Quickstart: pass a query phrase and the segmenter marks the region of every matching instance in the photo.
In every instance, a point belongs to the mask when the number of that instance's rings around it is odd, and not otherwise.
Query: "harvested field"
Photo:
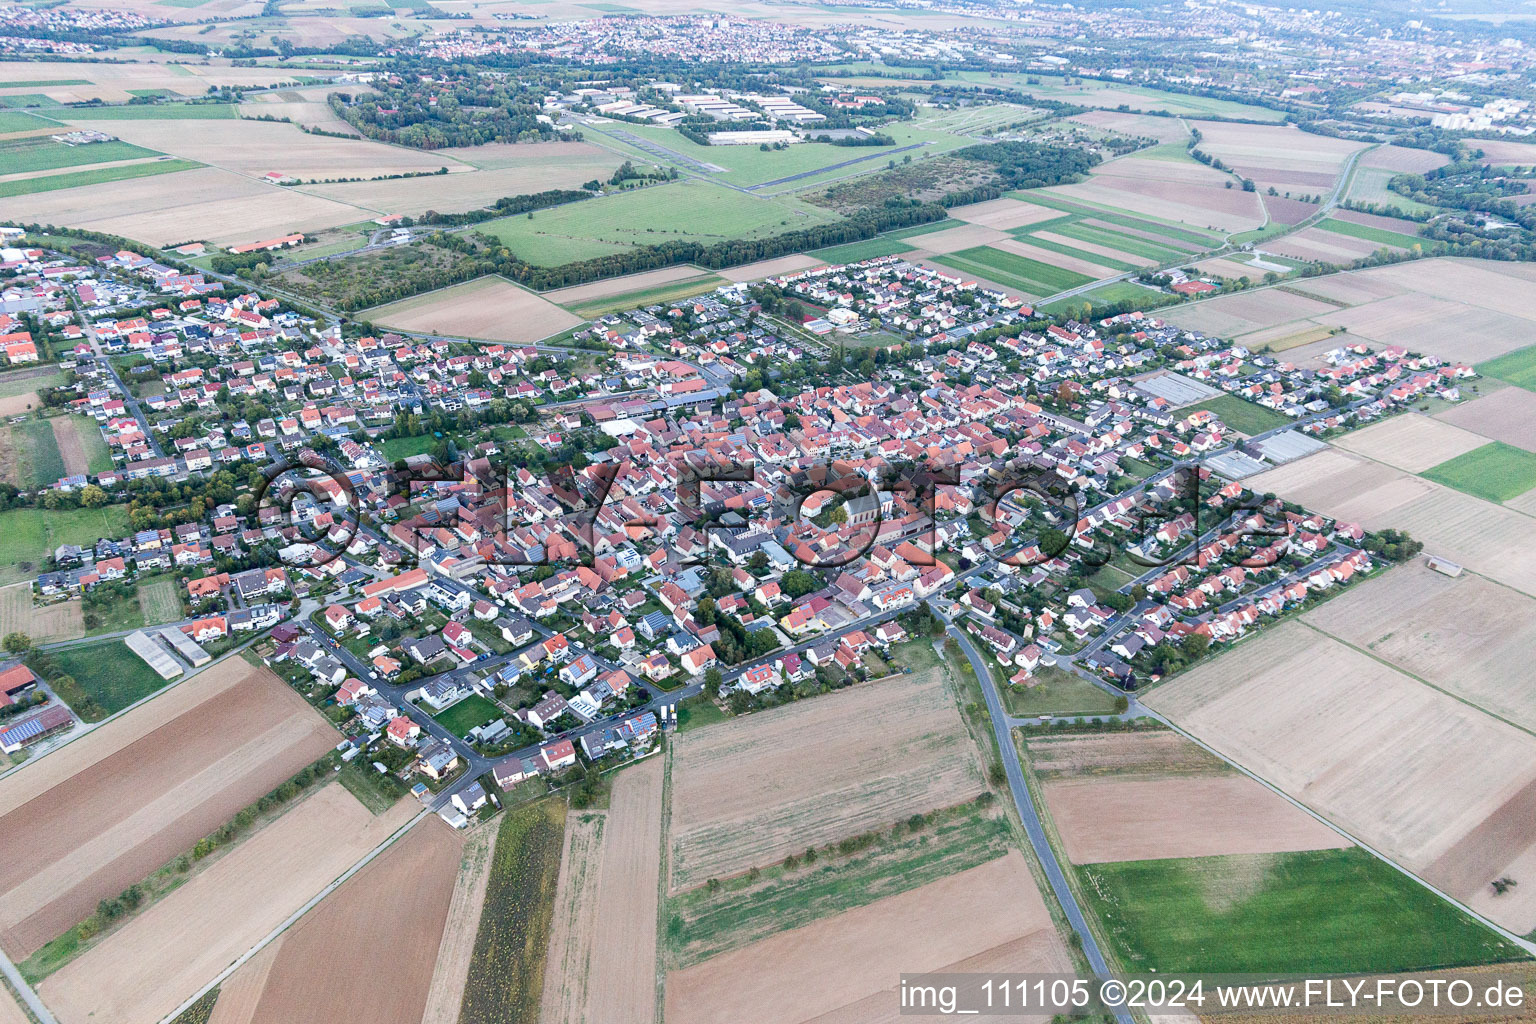
[[[1336,312],[1325,319],[1331,324],[1347,327],[1350,333],[1379,344],[1399,344],[1452,361],[1479,362],[1515,349],[1529,340],[1532,320],[1465,303],[1419,294],[1409,294]]]
[[[1192,774],[1210,775],[1228,770],[1228,766],[1219,758],[1171,731],[1160,729],[1156,731],[1124,733],[1070,733],[1027,737],[1027,752],[1031,770],[1042,779],[1074,779],[1087,777]]]
[[[1263,201],[1273,220],[1281,224],[1290,225],[1298,224],[1317,213],[1319,209],[1317,205],[1294,199],[1266,196]]]
[[[1437,415],[1439,420],[1482,435],[1536,453],[1536,394],[1521,387],[1508,387],[1461,403]]]
[[[1307,291],[1353,306],[1405,294],[1409,289],[1390,282],[1368,271],[1349,271],[1309,279],[1304,283]]]
[[[291,231],[314,231],[367,219],[367,211],[259,182],[229,171],[211,167],[178,172],[175,189],[155,177],[99,184],[0,199],[0,218],[59,224],[122,235],[158,246],[196,238],[219,244],[234,244],[270,238]]]
[[[64,462],[66,475],[85,474],[90,472],[90,458],[78,430],[81,425],[71,416],[53,417],[50,422],[60,454]],[[89,427],[94,433],[97,429],[93,422]]]
[[[667,976],[665,1019],[671,1024],[716,1024],[721,1021],[752,1021],[756,1024],[796,1024],[813,1021],[843,1024],[872,1024],[897,1020],[898,996],[893,981],[898,971],[982,971],[999,969],[1042,972],[1069,970],[1071,963],[1021,854],[1016,852],[901,894],[760,941]]]
[[[719,271],[719,275],[729,281],[736,282],[755,281],[774,276],[791,273],[822,265],[825,261],[803,254],[790,255],[743,265]]]
[[[1180,120],[1173,118],[1108,110],[1094,110],[1071,117],[1071,121],[1128,135],[1150,137],[1161,143],[1170,142],[1184,142],[1191,136]]]
[[[972,224],[1000,230],[1007,230],[1061,217],[1060,211],[1007,197],[985,202],[951,208],[949,212],[951,218]]]
[[[1261,281],[1267,271],[1263,268],[1257,267],[1229,258],[1224,257],[1204,261],[1195,265],[1197,270],[1203,274],[1212,275],[1225,279],[1240,279],[1245,277],[1254,282]]]
[[[1296,234],[1264,243],[1267,249],[1295,259],[1334,264],[1348,264],[1381,248],[1379,244],[1323,230],[1316,227],[1310,227]]]
[[[866,685],[680,735],[675,743],[672,803],[672,892],[682,891],[713,877],[726,876],[784,858],[789,853],[870,830],[915,813],[958,803],[984,789],[979,763],[940,668]],[[804,767],[832,748],[838,750],[839,770],[834,773],[807,772]]]
[[[1292,323],[1265,329],[1238,336],[1235,340],[1254,351],[1286,352],[1327,341],[1334,336],[1329,328],[1296,324]],[[1304,356],[1293,354],[1286,359],[1305,365],[1310,365],[1302,361]],[[1338,345],[1334,343],[1324,347],[1325,351]]]
[[[44,94],[62,103],[83,102],[98,98],[110,103],[126,103],[135,98],[131,90],[159,89],[189,97],[204,96],[211,85],[263,86],[294,80],[294,71],[282,68],[235,68],[228,64],[143,61],[128,62],[78,61],[47,63],[45,76],[34,62],[0,61],[0,81],[28,82],[42,77],[54,81],[83,81],[88,84],[47,87],[28,86],[22,92]],[[151,18],[174,20],[179,13],[176,7],[156,4],[140,12]],[[225,0],[214,0],[213,7],[201,7],[195,17],[205,18],[225,4]],[[82,112],[53,110],[51,116],[75,115]],[[260,13],[258,7],[246,13]]]
[[[601,812],[582,812],[568,816],[545,971],[539,1020],[543,1024],[582,1024],[586,1022],[594,943],[599,931],[600,890],[602,875],[602,841],[607,815]],[[457,1024],[458,1002],[453,1003],[453,1016],[444,1020],[443,1024]]]
[[[1230,337],[1310,317],[1320,317],[1339,312],[1327,303],[1271,288],[1234,293],[1199,302],[1168,313],[1165,319],[1189,329],[1220,337]]]
[[[1384,420],[1347,434],[1334,442],[1340,447],[1371,459],[1414,473],[1419,473],[1452,458],[1487,444],[1489,438],[1414,412],[1410,412]]]
[[[293,124],[232,119],[201,122],[195,131],[188,131],[185,123],[175,120],[113,120],[106,123],[72,119],[71,123],[111,133],[135,145],[259,178],[270,171],[279,171],[303,181],[339,177],[379,177],[410,172],[435,172],[441,167],[468,172],[468,166],[438,153],[389,145],[364,139],[337,138],[306,133]],[[451,187],[440,183],[437,187],[451,192]]]
[[[363,311],[359,316],[388,327],[404,330],[448,334],[495,341],[530,342],[546,338],[581,323],[581,319],[547,299],[498,277],[487,276],[469,282]]]
[[[1444,154],[1432,151],[1391,145],[1377,147],[1364,155],[1359,162],[1362,167],[1380,168],[1399,173],[1421,173],[1438,168],[1449,162],[1449,158]]]
[[[1325,190],[1333,185],[1349,154],[1364,148],[1363,144],[1306,133],[1294,127],[1215,122],[1196,123],[1203,136],[1198,148],[1263,186],[1273,185],[1283,192],[1288,189]]]
[[[1373,268],[1361,275],[1385,281],[1391,286],[1465,304],[1470,296],[1476,300],[1463,309],[1484,309],[1528,320],[1536,303],[1536,280],[1514,273],[1495,262],[1454,258],[1435,258]],[[1505,345],[1486,355],[1457,356],[1453,357],[1475,362],[1528,343],[1528,335],[1518,343]],[[1464,333],[1473,333],[1464,327]]]
[[[0,635],[16,632],[24,632],[35,641],[67,640],[85,636],[81,606],[80,601],[69,601],[41,606],[34,605],[31,583],[22,583],[0,588]]]
[[[1008,252],[1057,267],[1094,278],[1114,276],[1119,271],[1083,259],[1062,254],[1036,247],[1015,239],[1005,239],[993,244],[993,248]]]
[[[978,224],[970,224],[924,234],[912,240],[919,247],[921,252],[936,254],[946,254],[1010,238],[1002,230]]]
[[[0,1024],[30,1024],[31,1018],[21,1008],[11,996],[8,991],[0,990]]]
[[[647,290],[699,277],[708,277],[712,273],[690,265],[678,265],[670,267],[557,289],[542,293],[543,297],[559,305],[576,305]]]
[[[359,136],[355,128],[337,116],[326,101],[326,97],[335,90],[330,85],[253,94],[240,104],[241,117],[271,117],[289,120],[298,125],[346,135]],[[349,83],[348,91],[356,97],[372,90]]]
[[[1069,860],[1077,864],[1337,848],[1352,845],[1345,837],[1248,777],[1235,773],[1216,776],[1055,781],[1044,786],[1045,799]]]
[[[315,711],[276,676],[231,657],[172,690],[176,697],[153,701],[73,742],[32,767],[0,782],[0,799],[5,807],[0,830],[31,839],[0,866],[0,943],[14,959],[21,959],[91,913],[100,899],[115,895],[160,867],[328,750],[337,735]]]
[[[282,1024],[302,1020],[365,1020],[382,1024],[420,1024],[435,961],[422,953],[435,949],[448,915],[463,841],[459,834],[430,820],[418,826],[333,893],[282,936],[281,947],[265,974],[265,983],[244,1024]]]
[[[213,865],[43,982],[39,992],[64,1022],[119,1022],[129,1024],[158,1020],[411,818],[418,811],[405,801],[376,818],[341,786],[328,784],[248,839]],[[384,940],[382,935],[372,933],[369,944]],[[381,964],[394,971],[400,964]]]
[[[25,393],[0,397],[0,417],[7,417],[24,413],[36,408],[41,404],[37,392],[25,392]]]
[[[286,938],[286,934],[280,935],[244,964],[220,985],[213,1010],[206,1024],[249,1024],[266,986],[266,980]]]
[[[1406,530],[1432,553],[1439,554],[1520,591],[1536,597],[1536,519],[1341,450],[1328,449],[1244,481],[1259,493],[1270,491],[1324,513],[1374,529],[1390,527]]]
[[[421,1024],[458,1024],[463,991],[467,978],[473,950],[473,945],[489,876],[492,850],[495,837],[495,828],[477,828],[467,837],[461,850],[459,867],[442,933]]]
[[[603,844],[598,904],[603,912],[592,946],[592,960],[585,1020],[610,1022],[614,1024],[645,1024],[656,1019],[658,886],[660,881],[664,764],[661,756],[652,756],[643,764],[623,770],[614,781]]]
[[[1043,193],[1067,200],[1080,200],[1159,219],[1181,222],[1198,228],[1231,231],[1249,230],[1262,226],[1264,219],[1258,195],[1217,185],[1193,185],[1159,180],[1096,175],[1086,182],[1043,189]]]
[[[1536,863],[1536,836],[1515,824],[1536,811],[1536,737],[1495,719],[1301,623],[1286,622],[1145,696],[1146,703],[1218,750],[1458,898],[1478,905],[1492,880]],[[1480,909],[1519,934],[1536,927],[1536,894],[1515,891]]]
[[[1519,165],[1526,166],[1536,165],[1536,145],[1499,139],[1497,140],[1479,140],[1477,147],[1483,150],[1483,160],[1497,166]]]
[[[1468,573],[1453,580],[1417,562],[1395,568],[1383,577],[1363,583],[1302,618],[1310,625],[1389,662],[1423,680],[1526,729],[1536,732],[1536,691],[1509,683],[1527,673],[1531,651],[1536,649],[1536,600]]]

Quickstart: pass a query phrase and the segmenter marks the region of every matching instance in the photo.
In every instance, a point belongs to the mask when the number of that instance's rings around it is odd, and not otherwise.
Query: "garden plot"
[[[1485,896],[1493,880],[1504,876],[1536,882],[1536,836],[1515,821],[1528,821],[1536,801],[1536,738],[1300,623],[1286,622],[1145,696],[1144,701],[1184,729],[1389,856],[1520,934],[1536,928],[1536,885],[1516,889],[1502,897]]]
[[[984,789],[978,760],[940,668],[857,687],[677,736],[672,797],[672,892],[680,892],[713,877],[727,876],[896,821],[918,813],[959,803]],[[830,756],[837,770],[807,770]]]

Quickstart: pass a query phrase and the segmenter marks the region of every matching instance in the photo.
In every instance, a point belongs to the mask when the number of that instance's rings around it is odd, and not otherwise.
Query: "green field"
[[[39,107],[54,109],[61,108],[63,104],[41,93],[29,93],[27,94],[12,94],[0,95],[0,107],[14,108]]]
[[[113,106],[73,106],[61,111],[53,112],[60,118],[73,121],[191,119],[238,119],[238,109],[233,103],[139,103]]]
[[[879,237],[889,239],[907,239],[960,226],[961,222],[949,218],[926,223],[885,233]]]
[[[25,491],[50,486],[65,474],[64,462],[56,441],[51,424],[48,420],[29,419],[19,424],[13,424],[0,428],[0,456],[4,479]]]
[[[1536,454],[1501,442],[1492,442],[1425,470],[1422,475],[1431,480],[1493,502],[1504,502],[1536,487]]]
[[[0,110],[0,133],[9,133],[36,130],[46,128],[56,127],[60,124],[53,119],[26,112],[7,110]]]
[[[1007,287],[1016,288],[1034,296],[1043,296],[1091,283],[1092,277],[986,246],[980,246],[946,255],[933,257],[933,261],[968,274],[974,274]]]
[[[736,239],[766,237],[839,219],[833,213],[792,199],[759,197],[697,180],[683,180],[539,211],[531,218],[522,215],[492,220],[476,229],[497,238],[521,258],[538,265],[550,266],[618,251],[628,247],[684,240],[708,244]]]
[[[74,678],[80,688],[110,715],[161,689],[168,684],[140,658],[131,652],[120,639],[58,649],[50,652],[54,662],[65,672]]]
[[[1097,220],[1119,227],[1151,232],[1186,245],[1204,248],[1214,248],[1222,244],[1222,238],[1213,232],[1146,214],[1139,213],[1133,216],[1118,208],[1076,198],[1069,199],[1039,190],[1009,192],[1010,197],[1053,209]]]
[[[97,168],[36,178],[0,182],[0,198],[58,190],[164,174],[198,168],[205,165],[194,161],[177,158],[122,166]]]
[[[598,298],[564,307],[571,312],[586,319],[591,319],[613,312],[630,310],[645,306],[670,302],[703,294],[725,283],[725,279],[713,274],[705,275],[612,296]]]
[[[64,379],[62,372],[50,367],[28,368],[0,374],[0,398],[6,398],[57,386],[63,383]]]
[[[1138,265],[1067,245],[1053,240],[1040,238],[1036,235],[1025,232],[1009,232],[1032,246],[1090,262],[1111,269],[1123,272],[1135,271],[1140,269]]]
[[[813,251],[807,254],[832,264],[854,263],[882,256],[895,255],[912,251],[913,246],[897,238],[883,235],[866,240]]]
[[[1124,967],[1131,973],[1209,974],[1250,972],[1359,974],[1470,965],[1525,958],[1525,954],[1404,875],[1359,848],[1310,852],[1112,863],[1078,867],[1081,895],[1097,914]]]
[[[404,783],[392,774],[381,774],[360,758],[344,765],[337,774],[338,781],[350,792],[375,816],[391,808],[408,790]]]
[[[461,1021],[535,1022],[539,1017],[540,997],[561,856],[567,806],[563,798],[555,797],[507,810],[499,826],[484,901],[461,1005]]]
[[[118,140],[74,146],[58,143],[47,137],[32,137],[0,143],[0,169],[8,174],[40,171],[125,160],[155,157],[163,154]]]
[[[477,694],[473,694],[432,717],[462,739],[469,731],[494,719],[501,717],[501,712],[492,702]]]
[[[1085,305],[1106,305],[1125,301],[1144,302],[1160,296],[1161,293],[1130,281],[1115,281],[1076,296],[1054,302],[1042,307],[1045,312],[1054,314],[1079,311]]]
[[[1536,391],[1536,344],[1511,352],[1492,360],[1477,365],[1476,369],[1480,374],[1498,379],[1531,391]]]
[[[0,512],[0,582],[11,582],[33,575],[55,548],[63,544],[94,545],[100,537],[122,538],[130,531],[125,505],[109,505],[102,508],[47,511],[39,509],[16,509]]]
[[[175,621],[183,617],[183,608],[180,596],[182,588],[175,577],[162,577],[148,580],[140,579],[138,586],[138,601],[144,624],[157,625]]]
[[[1007,713],[1019,717],[1031,717],[1045,714],[1060,715],[1102,715],[1115,713],[1116,698],[1101,688],[1069,671],[1052,666],[1035,669],[1034,675],[1040,681],[1030,688],[1017,688],[1006,684],[999,687]]]
[[[1113,248],[1118,251],[1156,261],[1161,264],[1199,258],[1186,250],[1133,235],[1079,222],[1053,224],[1048,230],[1081,241]]]
[[[1125,107],[1136,112],[1153,111],[1181,115],[1228,117],[1275,122],[1283,121],[1285,113],[1270,108],[1222,99],[1164,91],[1152,88],[1091,79],[1077,79],[1070,85],[1061,76],[984,71],[959,71],[946,75],[945,82],[962,82],[1016,89],[1029,96],[1090,106]],[[1113,96],[1100,98],[1096,94],[1110,92]]]
[[[398,460],[429,452],[436,442],[436,438],[431,435],[418,435],[420,436],[387,439],[379,442],[379,446],[386,461],[392,464]]]
[[[1394,206],[1406,213],[1434,213],[1436,208],[1391,191],[1387,185],[1399,172],[1386,168],[1361,167],[1357,166],[1350,184],[1349,199],[1356,202],[1371,203]]]
[[[1232,395],[1222,395],[1202,402],[1179,409],[1176,415],[1184,415],[1197,410],[1206,410],[1212,412],[1229,428],[1247,435],[1254,435],[1291,423],[1290,419],[1281,413],[1247,401]]]
[[[1416,245],[1422,245],[1424,240],[1420,238],[1401,233],[1333,218],[1326,218],[1316,225],[1320,229],[1334,233],[1395,247],[1410,249]]]

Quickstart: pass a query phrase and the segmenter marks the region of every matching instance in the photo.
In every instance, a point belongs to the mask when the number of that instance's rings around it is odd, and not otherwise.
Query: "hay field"
[[[946,254],[1007,239],[1011,236],[998,229],[978,224],[965,225],[922,234],[911,241],[920,247],[918,251],[932,254]]]
[[[821,698],[735,719],[712,728],[679,735],[675,742],[672,799],[672,892],[680,892],[713,877],[726,876],[901,819],[915,813],[958,803],[984,789],[979,762],[940,667],[843,690]]]
[[[1536,453],[1536,394],[1521,387],[1508,387],[1465,401],[1437,415],[1439,420],[1482,435]]]
[[[359,316],[388,327],[410,331],[441,333],[495,341],[530,342],[545,338],[581,323],[581,319],[544,298],[499,277],[487,276],[479,279],[363,311]]]
[[[166,577],[139,584],[137,598],[146,625],[152,626],[175,621],[183,617],[183,608],[180,596],[181,588],[176,579]]]
[[[1528,730],[1536,731],[1536,689],[1511,683],[1529,672],[1531,652],[1536,649],[1536,600],[1469,573],[1453,580],[1415,561],[1351,589],[1326,606],[1304,614],[1303,620],[1316,628],[1386,660],[1417,677]]]
[[[198,238],[222,245],[262,240],[293,231],[315,231],[368,219],[368,211],[260,182],[220,168],[207,167],[178,172],[175,189],[156,178],[135,179],[0,199],[0,219],[52,223],[122,235],[160,246]]]
[[[31,583],[21,583],[0,588],[0,636],[13,632],[24,632],[35,641],[67,640],[84,636],[82,605],[77,601],[68,601],[42,606],[34,605]]]
[[[229,1014],[228,1024],[285,1024],[300,1020],[364,1020],[381,1024],[420,1024],[435,961],[426,954],[436,949],[447,918],[463,841],[459,833],[426,820],[329,896],[279,939],[280,947],[270,963],[256,968],[265,980],[257,999],[246,998],[249,1014]]]
[[[328,750],[337,734],[313,709],[270,672],[231,657],[172,690],[179,700],[154,700],[45,758],[42,771],[25,770],[0,783],[7,805],[0,831],[30,838],[0,866],[0,945],[19,960],[89,915],[101,900],[144,878]]]
[[[462,846],[459,866],[442,933],[421,1024],[458,1024],[463,992],[471,963],[475,937],[489,879],[495,828],[474,829]],[[209,1024],[223,1024],[215,1020]]]
[[[907,892],[770,937],[667,976],[665,1018],[671,1024],[715,1024],[722,1021],[751,1021],[755,1024],[799,1024],[812,1021],[842,1024],[872,1024],[897,1020],[898,996],[894,981],[898,971],[1068,971],[1071,963],[1022,855],[1015,852]]]
[[[1033,204],[1005,197],[990,201],[951,208],[949,212],[951,218],[969,223],[1000,230],[1007,230],[1061,217],[1060,212]]]
[[[1335,441],[1338,446],[1366,457],[1414,473],[1418,473],[1486,444],[1489,438],[1414,412],[1408,412],[1353,431]]]
[[[404,800],[377,818],[339,784],[326,785],[83,955],[44,981],[38,991],[65,1022],[91,1020],[97,1024],[139,1024],[160,1019],[419,811]],[[384,937],[369,935],[370,945]]]
[[[1341,450],[1329,449],[1255,476],[1244,482],[1258,493],[1273,492],[1334,517],[1362,524],[1371,529],[1391,527],[1405,530],[1425,544],[1427,552],[1442,555],[1496,581],[1536,597],[1536,519]]]
[[[1185,729],[1361,839],[1462,900],[1477,900],[1492,880],[1536,859],[1536,835],[1514,823],[1528,820],[1536,790],[1536,738],[1294,620],[1282,624],[1145,696],[1144,701]],[[1536,895],[1516,890],[1485,911],[1495,920],[1521,934],[1536,928]]]
[[[189,131],[185,123],[177,120],[117,120],[94,123],[87,117],[71,118],[69,123],[109,132],[131,143],[257,178],[276,170],[303,180],[339,177],[375,177],[410,172],[434,172],[445,165],[451,171],[469,171],[469,166],[437,153],[394,146],[363,139],[337,138],[307,134],[293,124],[232,119],[200,122],[195,131]]]
[[[1283,192],[1288,189],[1324,190],[1332,187],[1348,155],[1365,147],[1360,143],[1306,133],[1294,127],[1215,122],[1196,122],[1203,136],[1199,148],[1264,187],[1273,185]]]

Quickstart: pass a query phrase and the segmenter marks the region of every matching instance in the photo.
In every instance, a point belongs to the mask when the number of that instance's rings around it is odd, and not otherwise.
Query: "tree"
[[[24,632],[16,631],[5,635],[0,644],[6,651],[12,654],[23,654],[32,648],[32,639]]]
[[[704,692],[711,700],[717,699],[719,695],[723,681],[723,675],[717,667],[712,667],[705,673]]]
[[[99,507],[105,504],[107,500],[107,494],[102,488],[94,484],[90,484],[81,489],[80,496],[80,503],[82,507],[89,508]]]

